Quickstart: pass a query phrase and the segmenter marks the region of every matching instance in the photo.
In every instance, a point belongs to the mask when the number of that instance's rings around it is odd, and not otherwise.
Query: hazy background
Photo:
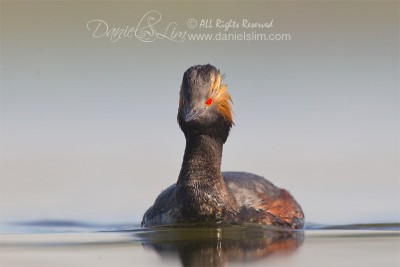
[[[279,186],[289,189],[303,207],[308,221],[322,223],[385,222],[399,220],[399,2],[221,2],[217,3],[151,2],[35,2],[1,1],[1,166],[0,209],[1,221],[48,219],[65,219],[110,222],[140,222],[141,216],[162,190],[177,180],[185,143],[176,121],[179,88],[183,72],[192,65],[210,63],[221,69],[233,99],[236,124],[224,148],[223,170],[249,171],[266,177]],[[191,32],[215,32],[215,30],[192,31],[186,25],[187,19],[247,19],[255,22],[274,21],[272,29],[257,32],[290,33],[293,40],[280,42],[246,41],[186,41],[179,43],[163,40],[146,43],[132,37],[113,42],[106,38],[94,39],[85,24],[92,19],[103,19],[112,27],[136,26],[145,13],[153,9],[162,13],[162,20],[156,27],[164,28],[172,21],[177,22],[177,28]]]

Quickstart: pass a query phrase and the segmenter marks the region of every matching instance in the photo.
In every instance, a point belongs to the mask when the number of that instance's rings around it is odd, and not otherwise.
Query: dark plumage
[[[262,177],[253,174],[241,172],[220,172],[222,149],[233,124],[230,103],[230,96],[226,89],[226,85],[222,84],[220,72],[212,65],[197,65],[188,69],[184,74],[180,94],[178,114],[178,122],[186,137],[186,146],[182,165],[177,183],[169,187],[159,195],[153,206],[148,209],[143,217],[142,226],[153,226],[180,223],[205,223],[209,224],[232,223],[253,223],[278,226],[289,228],[302,228],[304,223],[304,215],[300,206],[286,190],[278,188]]]

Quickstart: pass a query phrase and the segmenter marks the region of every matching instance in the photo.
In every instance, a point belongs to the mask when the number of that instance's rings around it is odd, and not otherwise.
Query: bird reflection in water
[[[150,249],[154,250],[162,257],[168,258],[175,257],[179,258],[183,266],[223,266],[228,263],[252,262],[264,259],[273,254],[286,255],[290,254],[297,250],[303,242],[304,238],[304,231],[298,231],[269,229],[264,227],[249,227],[229,226],[231,227],[211,228],[153,228],[139,234],[138,235],[145,249]]]

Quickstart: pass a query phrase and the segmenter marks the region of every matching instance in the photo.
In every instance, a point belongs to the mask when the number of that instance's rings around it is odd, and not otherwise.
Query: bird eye
[[[211,105],[213,101],[212,98],[208,98],[205,103],[208,107],[209,106]]]

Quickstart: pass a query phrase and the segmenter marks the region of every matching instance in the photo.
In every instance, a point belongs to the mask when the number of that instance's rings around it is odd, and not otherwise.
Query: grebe
[[[141,225],[147,227],[182,223],[229,224],[252,223],[296,229],[302,228],[304,224],[304,215],[300,206],[286,190],[277,187],[262,177],[253,174],[242,172],[221,172],[221,162],[223,145],[226,141],[233,123],[230,103],[231,99],[225,84],[221,83],[220,71],[210,64],[192,66],[184,73],[180,92],[179,107],[177,116],[179,125],[186,138],[186,146],[180,173],[176,184],[171,185],[158,196],[153,206],[148,209],[144,215]]]

